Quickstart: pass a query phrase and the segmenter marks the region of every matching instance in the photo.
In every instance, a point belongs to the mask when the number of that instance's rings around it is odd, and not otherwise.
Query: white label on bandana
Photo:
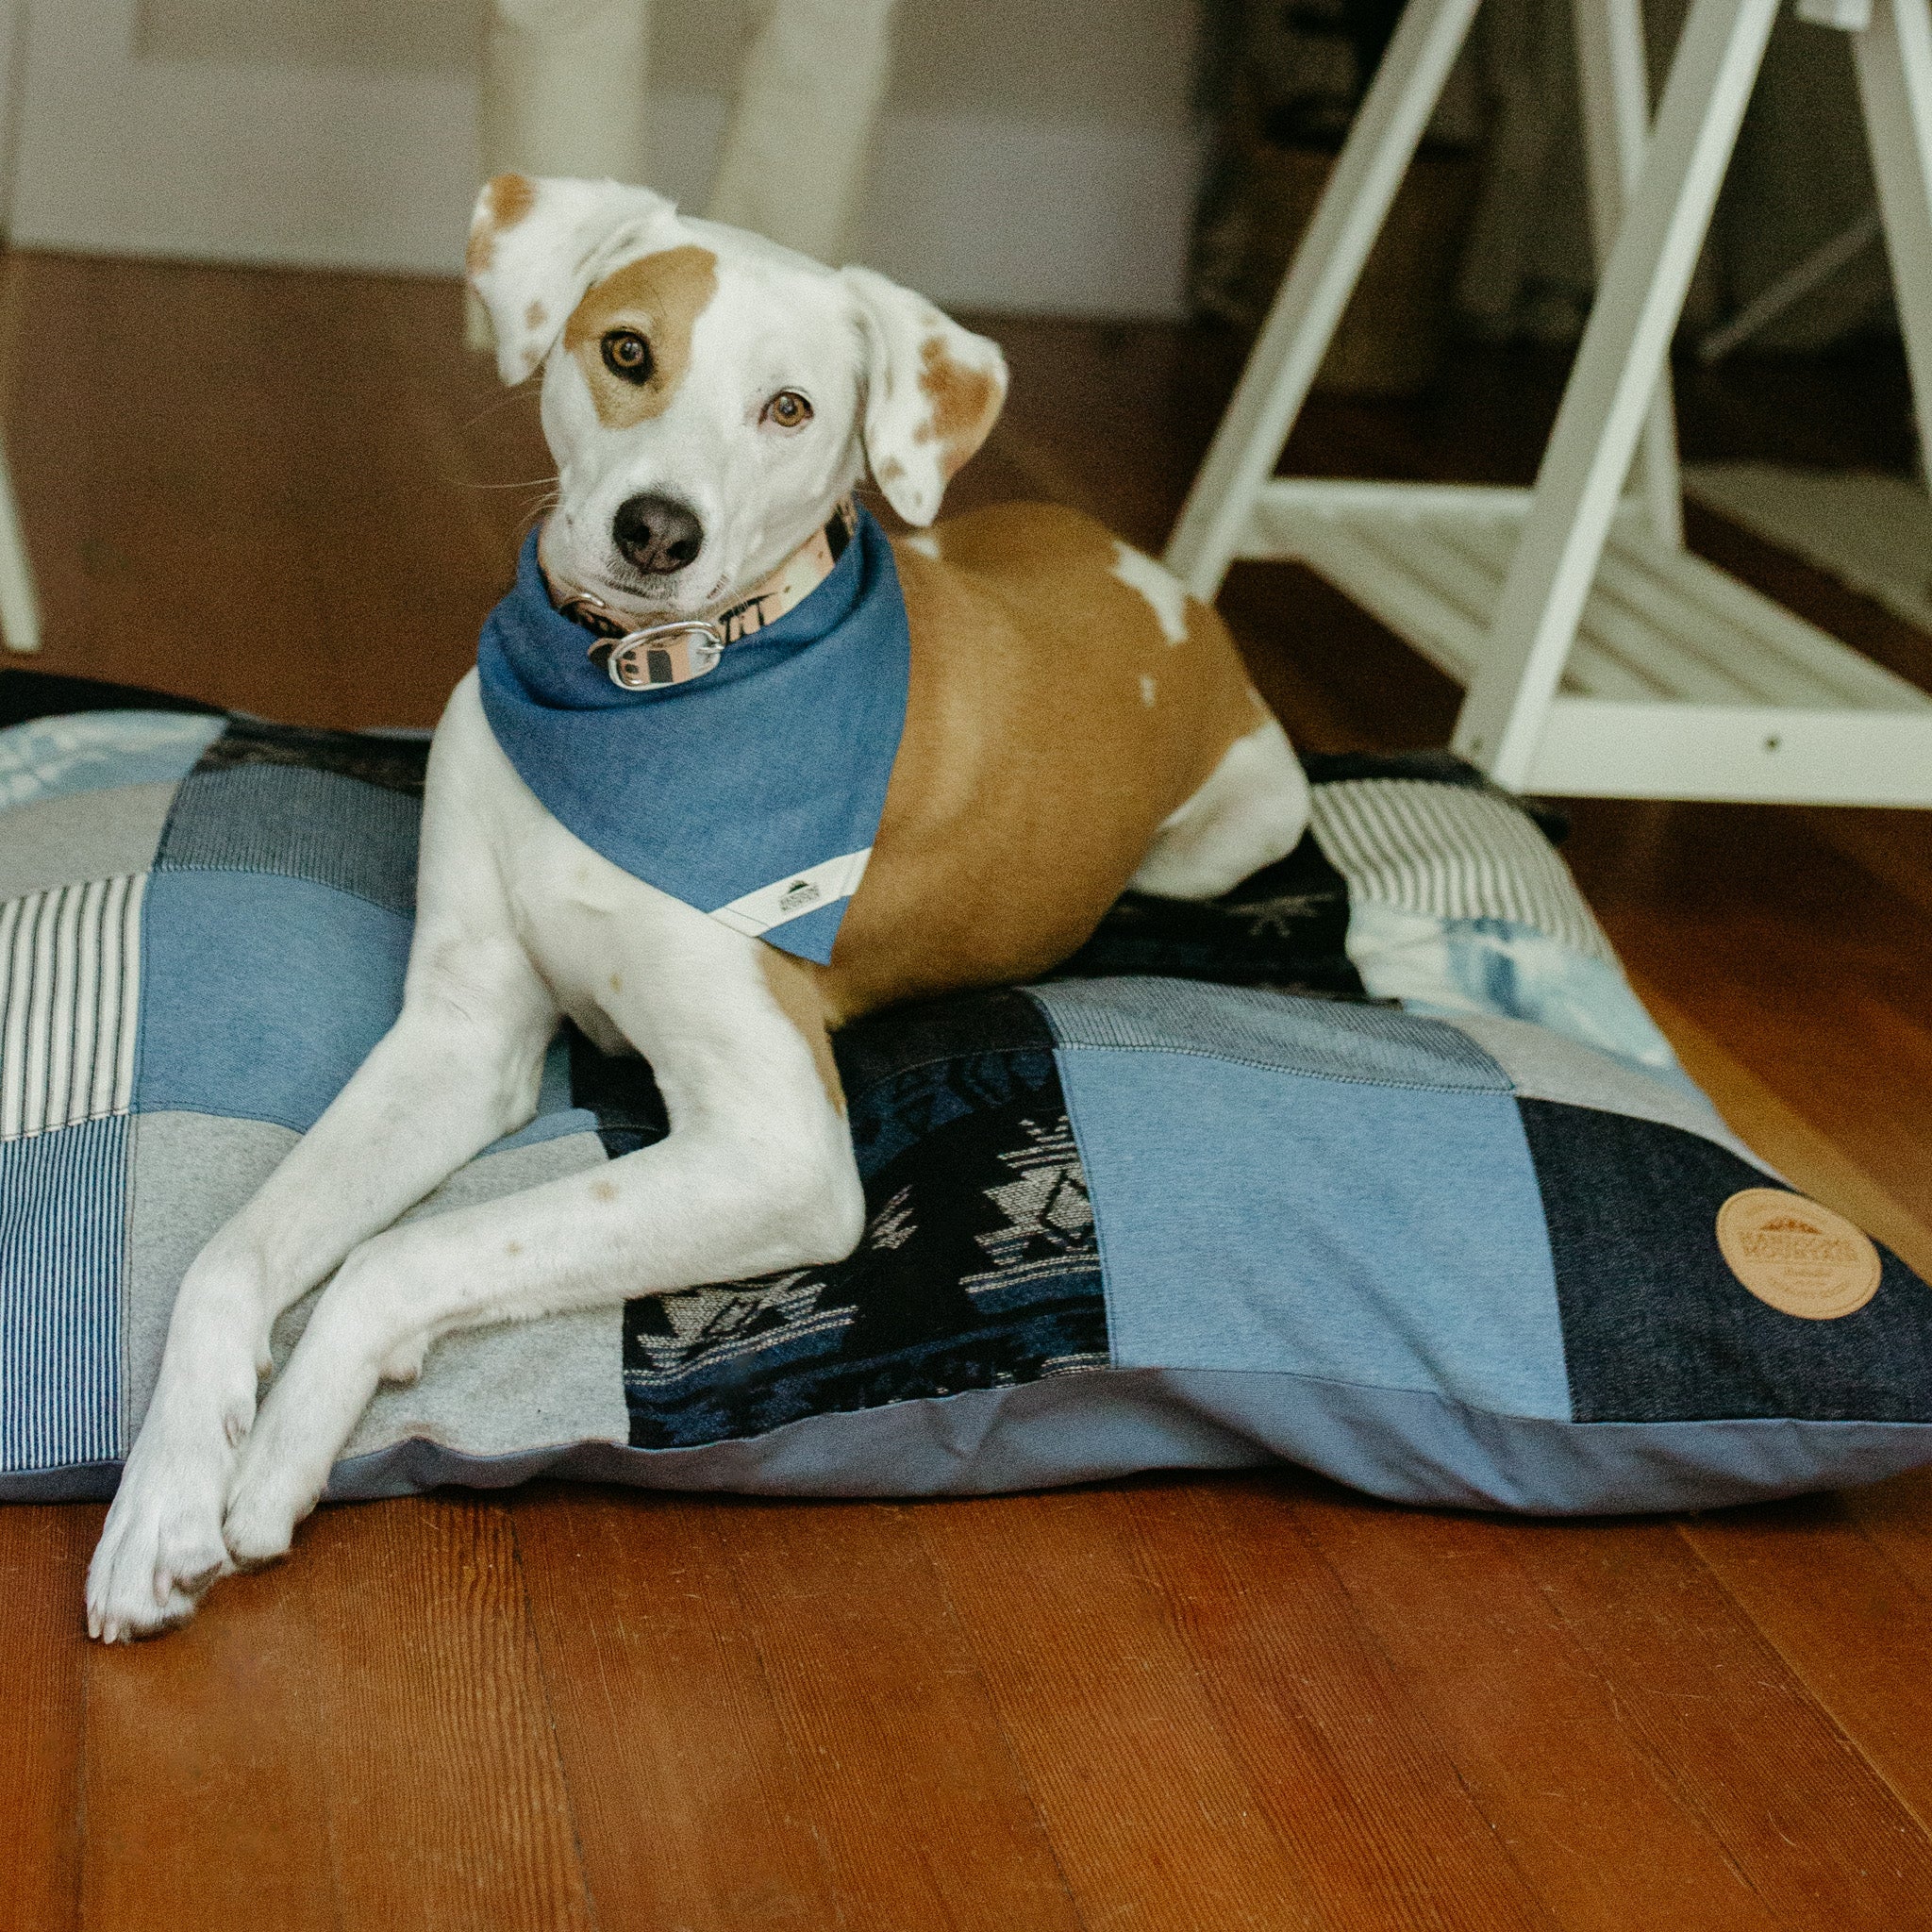
[[[709,916],[748,936],[757,937],[776,926],[853,894],[863,875],[870,857],[870,847],[830,859],[784,877],[714,910]]]

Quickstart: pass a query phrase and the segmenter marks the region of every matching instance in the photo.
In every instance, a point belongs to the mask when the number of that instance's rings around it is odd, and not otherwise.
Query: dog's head
[[[1006,365],[997,345],[957,325],[923,298],[863,268],[832,271],[744,231],[685,217],[653,192],[611,183],[505,175],[484,188],[472,219],[468,278],[491,317],[502,379],[516,384],[542,368],[542,424],[559,472],[559,499],[543,534],[543,561],[554,581],[644,619],[691,616],[712,609],[758,582],[824,524],[867,465],[893,508],[916,525],[932,522],[948,479],[984,441],[1005,399]]]

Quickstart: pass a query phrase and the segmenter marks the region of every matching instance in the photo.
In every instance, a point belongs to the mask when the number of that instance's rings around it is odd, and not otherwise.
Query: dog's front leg
[[[520,952],[505,944],[454,962],[434,957],[412,963],[409,993],[400,1019],[319,1121],[248,1204],[213,1238],[190,1269],[175,1302],[157,1385],[87,1577],[89,1631],[111,1641],[180,1623],[226,1559],[221,1523],[236,1449],[253,1422],[273,1322],[356,1246],[395,1218],[490,1141],[522,1124],[534,1108],[542,1050],[556,1021],[553,1005]]]
[[[355,1251],[322,1298],[239,1457],[225,1529],[237,1561],[262,1562],[284,1553],[379,1381],[413,1377],[432,1341],[455,1330],[842,1259],[862,1232],[864,1198],[823,1033],[812,1047],[767,994],[708,1023],[689,1006],[652,1031],[648,1045],[673,1123],[668,1139],[605,1166],[508,1197],[395,1227]]]

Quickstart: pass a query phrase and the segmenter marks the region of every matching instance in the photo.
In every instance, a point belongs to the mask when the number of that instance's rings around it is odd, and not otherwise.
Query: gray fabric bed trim
[[[69,1464],[56,1469],[0,1474],[0,1504],[14,1503],[41,1504],[100,1503],[110,1501],[118,1486],[121,1473],[120,1463]]]
[[[1264,1467],[1283,1458],[1393,1502],[1559,1515],[1678,1512],[1875,1481],[1923,1464],[1932,1444],[1932,1424],[1743,1419],[1660,1424],[1575,1424],[1487,1415],[1424,1391],[1381,1390],[1241,1372],[1107,1371],[797,1422],[758,1438],[689,1449],[650,1451],[584,1441],[495,1456],[469,1455],[420,1437],[339,1463],[327,1493],[334,1503],[401,1496],[443,1484],[491,1490],[543,1476],[666,1490],[824,1498],[985,1494],[1053,1487],[1147,1471]],[[0,1476],[0,1501],[61,1502],[111,1497],[119,1470],[98,1464]]]
[[[1743,1419],[1661,1424],[1578,1424],[1488,1415],[1425,1391],[1382,1390],[1240,1372],[1108,1371],[793,1423],[760,1438],[690,1449],[648,1451],[585,1442],[491,1458],[466,1457],[420,1440],[339,1465],[328,1492],[332,1501],[405,1494],[441,1483],[501,1488],[541,1475],[672,1490],[819,1497],[980,1494],[1054,1487],[1148,1471],[1265,1466],[1283,1458],[1393,1502],[1565,1515],[1676,1512],[1875,1481],[1923,1464],[1932,1442],[1932,1424]]]

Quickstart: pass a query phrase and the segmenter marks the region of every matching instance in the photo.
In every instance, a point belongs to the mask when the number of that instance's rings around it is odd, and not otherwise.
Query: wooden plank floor
[[[523,1928],[1896,1928],[1932,1923],[1932,1479],[1904,1479],[1855,1496],[1677,1520],[1557,1525],[1393,1508],[1290,1472],[940,1504],[772,1503],[553,1488],[333,1508],[309,1524],[290,1566],[224,1587],[189,1632],[129,1651],[89,1648],[77,1609],[98,1508],[0,1507],[0,1927]],[[13,258],[0,263],[5,423],[48,611],[46,668],[167,686],[271,715],[332,724],[428,723],[467,660],[544,474],[534,412],[459,352],[457,291],[437,283]],[[1737,1125],[1793,1175],[1932,1272],[1932,815],[1590,804],[1577,806],[1571,858],[1662,1023]],[[1016,384],[1008,419],[958,490],[961,503],[1028,493],[1076,502],[1158,547],[1235,372],[1227,346],[1180,330],[1006,325]],[[1225,597],[1263,685],[1303,743],[1324,748],[1441,742],[1456,694],[1367,620],[1298,571],[1243,568]],[[1471,355],[1429,408],[1316,407],[1293,459],[1331,473],[1526,477],[1562,374],[1547,357]],[[1883,357],[1696,379],[1682,410],[1693,452],[1903,463],[1902,376]],[[1867,605],[1706,518],[1696,540],[1924,679],[1932,649]]]

